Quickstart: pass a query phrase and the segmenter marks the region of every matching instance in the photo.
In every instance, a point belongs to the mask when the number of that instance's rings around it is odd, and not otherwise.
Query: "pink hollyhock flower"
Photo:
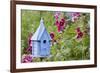
[[[58,26],[59,25],[59,21],[57,19],[55,25]]]
[[[57,27],[59,33],[61,30],[62,25],[63,27],[63,22],[60,21],[60,23],[57,19],[56,22],[57,23],[55,23]]]
[[[55,25],[57,26],[58,32],[62,31],[64,28],[65,19],[63,18],[59,21],[58,19],[60,15],[60,12],[55,12],[55,15],[54,16],[56,20]]]
[[[52,33],[51,31],[50,36],[53,40],[54,39],[54,35],[55,36],[53,31]]]
[[[54,16],[56,20],[58,19],[58,15],[56,15]]]
[[[64,29],[65,19],[63,17],[59,22],[57,19],[56,23],[58,31],[59,32],[60,32]]]
[[[32,46],[32,40],[31,42],[32,34],[31,32],[28,39],[28,45],[31,46]]]
[[[28,54],[24,54],[22,57],[22,63],[28,63],[32,62],[32,58],[33,60],[32,55]]]
[[[78,39],[83,37],[83,32],[79,32],[77,36],[77,40]]]
[[[32,52],[32,46],[30,46],[27,48],[27,52]]]
[[[59,12],[55,12],[59,15],[62,13],[58,11]]]
[[[61,20],[60,22],[60,26],[64,26],[64,24]]]
[[[80,32],[80,29],[79,26],[76,30],[77,33]]]
[[[73,18],[75,16],[79,17],[80,15],[80,13],[79,12],[76,12],[72,13]]]
[[[76,12],[76,16],[79,17],[80,15],[80,13],[78,12]]]
[[[77,39],[79,39],[83,37],[83,31],[82,33],[79,27],[76,29],[77,35]]]
[[[73,17],[75,17],[76,16],[76,12],[72,12],[71,15]]]
[[[60,26],[64,26],[65,20],[63,17],[60,21]]]
[[[65,23],[65,19],[63,18],[60,20],[64,23]]]
[[[61,30],[61,26],[59,25],[56,27],[58,28],[58,32],[62,31]]]
[[[32,51],[32,42],[31,37],[32,39],[32,34],[31,32],[28,38],[28,49],[27,47],[26,51],[31,53]]]
[[[54,16],[56,20],[59,18],[60,12],[55,12],[55,15]]]
[[[63,17],[60,22],[60,29],[62,32],[65,26],[64,23],[65,25],[65,19]]]
[[[76,17],[72,17],[72,22],[74,22],[79,18],[75,16]]]
[[[79,18],[80,14],[79,12],[74,12],[76,13],[72,13],[72,22],[74,22]]]

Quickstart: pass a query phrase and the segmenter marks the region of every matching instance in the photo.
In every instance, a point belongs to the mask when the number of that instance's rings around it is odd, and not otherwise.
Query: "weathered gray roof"
[[[40,40],[41,37],[43,33],[46,29],[44,25],[44,22],[42,18],[41,18],[39,27],[38,27],[36,31],[33,35],[31,39],[32,40]],[[50,39],[51,41],[51,38],[49,34],[48,35],[48,36]]]

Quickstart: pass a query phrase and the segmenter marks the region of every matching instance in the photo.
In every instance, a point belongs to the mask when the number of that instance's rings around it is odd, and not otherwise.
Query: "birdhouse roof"
[[[41,18],[39,27],[38,27],[36,31],[33,35],[31,39],[32,40],[40,40],[41,37],[44,31],[47,31],[44,25],[44,22],[42,18]],[[49,34],[47,32],[49,40],[51,40],[51,38]]]

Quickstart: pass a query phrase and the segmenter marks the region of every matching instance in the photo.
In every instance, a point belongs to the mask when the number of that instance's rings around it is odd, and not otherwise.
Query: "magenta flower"
[[[60,21],[60,23],[57,19],[56,22],[57,23],[55,23],[57,27],[59,33],[61,30],[62,25],[63,27],[63,22]]]
[[[83,37],[83,31],[82,33],[79,26],[76,30],[77,34],[77,39],[79,39]]]
[[[58,28],[58,32],[62,31],[61,30],[61,26],[59,25],[56,27]]]
[[[59,21],[57,20],[56,19],[55,25],[58,26],[59,25]]]
[[[72,22],[74,22],[79,18],[80,14],[79,12],[75,12],[73,13],[72,14]]]
[[[74,22],[79,18],[76,16],[74,17],[72,17],[72,22]]]
[[[28,40],[28,45],[31,46],[32,44],[31,37],[32,39],[32,33],[30,33]]]
[[[32,55],[28,54],[24,54],[22,57],[22,63],[28,63],[32,62],[32,58],[33,60]]]
[[[63,17],[60,21],[60,26],[64,26],[65,20]]]
[[[58,20],[60,13],[61,12],[55,12],[54,16],[56,20]]]
[[[55,12],[55,15],[54,15],[56,22],[55,20],[55,24],[57,27],[58,32],[59,32],[63,31],[65,22],[65,19],[64,18],[60,19],[58,19],[60,15],[60,12]]]
[[[65,22],[65,19],[63,17],[60,21],[59,25],[57,26],[58,28],[58,32],[63,31]]]
[[[59,18],[58,15],[53,16],[56,18],[54,19],[58,19]]]
[[[77,33],[80,32],[80,29],[79,26],[76,30]]]
[[[75,12],[71,14],[73,15],[71,16],[75,17],[75,16],[79,17],[80,15],[80,13],[79,12]]]
[[[54,35],[55,36],[53,31],[52,33],[51,31],[50,36],[53,40],[54,39]]]
[[[77,36],[77,39],[79,39],[83,37],[83,32],[79,32]]]
[[[78,12],[76,12],[76,16],[79,17],[80,15],[80,13]]]
[[[28,38],[28,48],[26,48],[26,51],[29,53],[33,52],[32,51],[32,42],[31,37],[32,39],[32,34],[31,32]]]
[[[27,48],[27,52],[30,52],[31,54],[32,50],[32,46],[30,46]]]
[[[65,19],[63,18],[60,20],[64,23],[65,23]]]

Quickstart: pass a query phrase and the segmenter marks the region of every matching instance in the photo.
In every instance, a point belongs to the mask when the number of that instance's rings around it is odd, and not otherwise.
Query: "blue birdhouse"
[[[51,38],[44,25],[43,19],[41,19],[40,24],[36,31],[33,35],[31,39],[32,41],[32,53],[33,57],[48,57],[50,54]]]

